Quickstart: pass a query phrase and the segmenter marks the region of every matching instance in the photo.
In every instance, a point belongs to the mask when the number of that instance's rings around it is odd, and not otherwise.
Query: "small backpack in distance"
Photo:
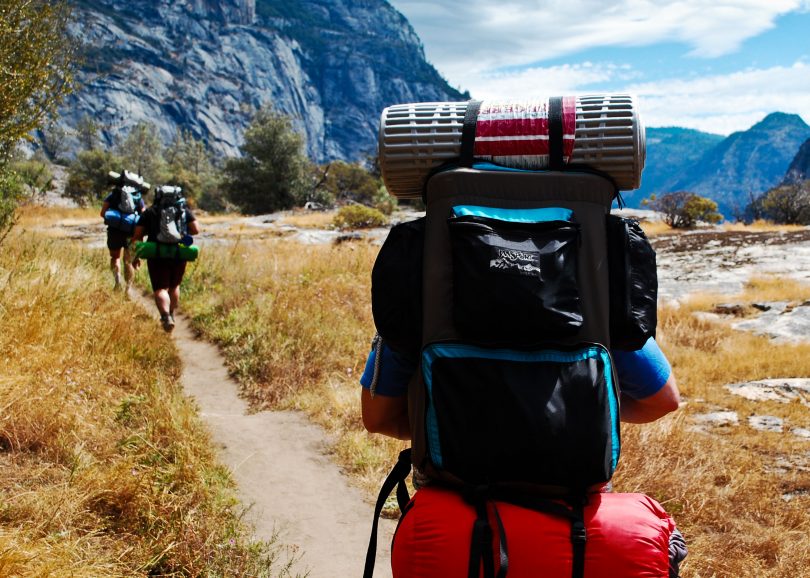
[[[157,240],[162,243],[173,244],[180,243],[187,233],[187,226],[185,212],[185,200],[182,195],[182,187],[165,185],[157,188],[155,194],[155,202],[159,212],[159,231],[157,235]]]

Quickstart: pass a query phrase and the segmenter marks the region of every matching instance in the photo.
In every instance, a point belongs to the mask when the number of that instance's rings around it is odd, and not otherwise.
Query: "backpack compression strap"
[[[409,448],[400,453],[396,464],[384,482],[379,494],[375,507],[374,517],[365,564],[363,578],[372,578],[376,557],[378,528],[379,518],[386,501],[396,485],[397,491],[396,495],[400,510],[404,512],[410,499],[405,481],[411,470],[411,449]]]
[[[549,100],[548,125],[549,151],[549,168],[554,171],[558,171],[563,170],[564,166],[563,151],[563,110],[562,97],[551,97]]]
[[[474,159],[474,150],[476,131],[476,126],[478,115],[482,102],[479,100],[468,101],[462,128],[462,132],[460,156],[459,162],[460,166],[468,168],[472,167]]]
[[[476,508],[476,519],[473,526],[468,567],[468,578],[479,578],[482,564],[484,578],[505,578],[508,570],[508,552],[505,531],[496,504],[492,502],[493,511],[499,534],[499,568],[496,576],[495,572],[492,548],[492,531],[489,521],[488,505],[489,501],[489,489],[485,486],[464,488],[462,494],[465,500]]]
[[[584,492],[573,495],[566,499],[569,506],[547,498],[529,494],[518,494],[512,491],[504,490],[495,490],[490,497],[494,500],[503,501],[524,508],[544,513],[569,520],[571,527],[570,539],[572,546],[572,578],[584,578],[585,552],[587,537],[586,528],[584,520],[584,507],[587,502],[587,498]]]

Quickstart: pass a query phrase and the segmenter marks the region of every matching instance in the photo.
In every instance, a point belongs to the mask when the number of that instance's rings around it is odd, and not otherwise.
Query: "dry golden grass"
[[[730,394],[722,385],[760,378],[810,376],[810,345],[779,345],[693,314],[711,309],[721,296],[710,296],[660,311],[659,340],[672,362],[686,402],[681,410],[657,423],[623,428],[623,457],[614,483],[619,491],[643,491],[659,499],[672,514],[689,541],[690,554],[681,574],[686,578],[794,578],[807,575],[807,562],[810,558],[810,463],[806,441],[791,435],[755,431],[746,424],[750,415],[772,415],[785,419],[785,429],[810,427],[808,408],[798,403],[752,402]],[[365,433],[360,422],[358,381],[373,331],[369,300],[370,271],[378,248],[364,243],[333,246],[302,246],[282,239],[208,249],[190,276],[184,300],[198,331],[221,346],[232,369],[257,407],[299,407],[334,434],[336,457],[371,495],[375,493],[403,443]],[[779,280],[753,280],[742,298],[747,300],[798,299],[807,289]],[[700,430],[693,421],[694,415],[718,410],[737,411],[741,425]]]
[[[675,232],[671,227],[662,221],[641,221],[639,224],[645,234],[649,237],[653,237],[657,235]]]
[[[311,211],[297,210],[286,214],[280,219],[280,223],[307,229],[331,229],[333,220],[337,211],[333,210],[327,211]]]
[[[202,335],[220,345],[229,363],[230,369],[256,407],[295,408],[304,410],[316,421],[335,434],[335,450],[341,461],[370,493],[379,483],[380,473],[390,465],[390,456],[403,447],[402,443],[364,434],[358,410],[359,390],[357,385],[374,332],[369,302],[370,269],[379,247],[364,242],[333,245],[303,245],[282,239],[239,243],[229,247],[210,247],[187,277],[183,287],[184,310],[191,316],[193,325]]]
[[[57,224],[68,226],[100,223],[99,208],[82,208],[48,207],[37,205],[23,205],[18,212],[18,229],[39,229],[53,226]]]
[[[109,289],[106,252],[84,250],[80,245],[13,232],[0,251],[0,356],[5,360],[0,373],[0,576],[33,577],[236,576],[281,574],[284,568],[272,569],[275,549],[251,541],[239,509],[228,473],[216,464],[209,439],[193,408],[178,388],[179,359],[171,341],[140,308]]]
[[[746,225],[747,224],[736,222],[731,223],[727,222],[720,225],[720,229],[727,231],[755,231],[759,232],[782,231],[786,232],[802,230],[806,227],[799,225],[780,225],[770,222],[762,220],[758,220]]]

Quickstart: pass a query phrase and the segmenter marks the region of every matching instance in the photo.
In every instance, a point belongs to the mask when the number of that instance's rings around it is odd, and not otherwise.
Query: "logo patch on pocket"
[[[506,249],[501,247],[492,247],[492,257],[489,264],[489,269],[494,269],[508,273],[530,276],[539,276],[541,271],[539,267],[540,259],[538,253],[510,249]]]

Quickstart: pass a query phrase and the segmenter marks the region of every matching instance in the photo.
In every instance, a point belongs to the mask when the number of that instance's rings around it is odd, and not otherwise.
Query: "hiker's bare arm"
[[[622,394],[621,399],[621,420],[630,423],[646,423],[654,421],[675,410],[679,407],[680,397],[674,374],[670,375],[663,387],[656,393],[648,397],[640,399],[634,399]]]
[[[377,433],[403,440],[411,440],[408,414],[408,406],[407,395],[395,397],[379,395],[372,397],[368,389],[362,387],[361,401],[363,426],[371,433]]]
[[[188,230],[189,235],[195,235],[199,233],[199,228],[195,219],[194,221],[190,221],[187,226]]]
[[[106,212],[109,208],[110,207],[110,203],[105,201],[102,205],[100,213],[101,218],[104,218]]]
[[[136,226],[133,233],[132,237],[132,241],[134,242],[143,240],[145,233],[145,227],[141,226]]]

